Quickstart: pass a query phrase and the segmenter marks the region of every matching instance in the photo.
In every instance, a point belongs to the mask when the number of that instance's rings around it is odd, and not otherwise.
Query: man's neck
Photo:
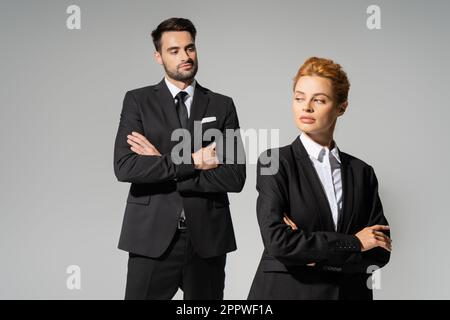
[[[180,81],[173,79],[166,75],[166,79],[171,83],[177,87],[182,90],[186,89],[189,85],[191,85],[194,80],[193,78],[185,81]]]

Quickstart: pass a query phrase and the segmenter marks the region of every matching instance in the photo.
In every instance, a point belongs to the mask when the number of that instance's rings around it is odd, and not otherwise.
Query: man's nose
[[[182,50],[181,53],[181,59],[184,61],[188,60],[189,59],[190,59],[189,53],[186,51]]]

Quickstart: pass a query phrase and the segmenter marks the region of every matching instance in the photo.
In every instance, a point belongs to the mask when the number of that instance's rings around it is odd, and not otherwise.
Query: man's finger
[[[369,227],[369,229],[376,230],[380,230],[389,231],[390,229],[390,227],[389,226],[381,225],[376,225]]]
[[[148,140],[147,138],[139,134],[135,135],[132,135],[126,136],[130,139],[138,143],[143,146],[154,147]]]
[[[379,247],[383,248],[388,251],[391,252],[392,248],[391,246],[383,242],[380,242]]]
[[[384,235],[375,235],[375,239],[380,240],[378,241],[382,241],[388,244],[392,243],[391,242],[390,238]]]
[[[140,155],[141,153],[142,152],[138,149],[132,146],[133,147],[130,147],[131,150],[136,153]]]
[[[392,240],[388,237],[388,236],[383,233],[379,231],[374,231],[374,235],[375,235],[385,238],[390,241]]]
[[[132,146],[136,148],[142,148],[142,146],[138,143],[136,143],[136,142],[129,139],[128,138],[127,143],[128,143]]]

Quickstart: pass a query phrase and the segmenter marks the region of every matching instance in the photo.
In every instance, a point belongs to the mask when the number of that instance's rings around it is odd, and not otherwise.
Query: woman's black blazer
[[[343,208],[338,220],[337,232],[334,228],[331,210],[319,178],[301,141],[298,137],[292,144],[281,148],[268,150],[259,157],[257,169],[257,217],[265,248],[249,294],[249,299],[372,299],[372,283],[371,272],[386,265],[390,258],[390,253],[380,247],[361,253],[361,245],[355,234],[366,227],[379,224],[388,225],[378,193],[378,183],[373,168],[359,159],[340,151],[342,181],[343,185]],[[293,230],[282,221],[284,213],[298,225],[298,230]],[[311,263],[317,263],[314,267],[306,266]]]

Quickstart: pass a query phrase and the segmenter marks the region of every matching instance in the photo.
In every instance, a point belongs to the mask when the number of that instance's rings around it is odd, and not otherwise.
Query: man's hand
[[[215,149],[216,145],[215,141],[213,143],[204,148],[202,148],[192,154],[192,160],[193,158],[195,168],[199,170],[207,170],[217,168],[219,164],[219,161],[217,157]]]
[[[390,226],[377,225],[365,228],[356,234],[361,243],[361,252],[367,251],[376,247],[380,247],[390,252],[392,250],[391,239],[381,231],[386,231],[390,230]]]
[[[127,136],[128,140],[127,139],[127,143],[131,145],[131,150],[136,153],[140,155],[159,156],[161,156],[161,154],[156,148],[156,147],[149,142],[146,137],[136,132],[132,132],[132,134]]]
[[[284,215],[283,220],[285,224],[290,226],[292,229],[293,230],[298,230],[298,228],[296,224],[285,214]],[[307,266],[314,267],[315,265],[315,263],[309,263],[311,264],[307,264]]]

